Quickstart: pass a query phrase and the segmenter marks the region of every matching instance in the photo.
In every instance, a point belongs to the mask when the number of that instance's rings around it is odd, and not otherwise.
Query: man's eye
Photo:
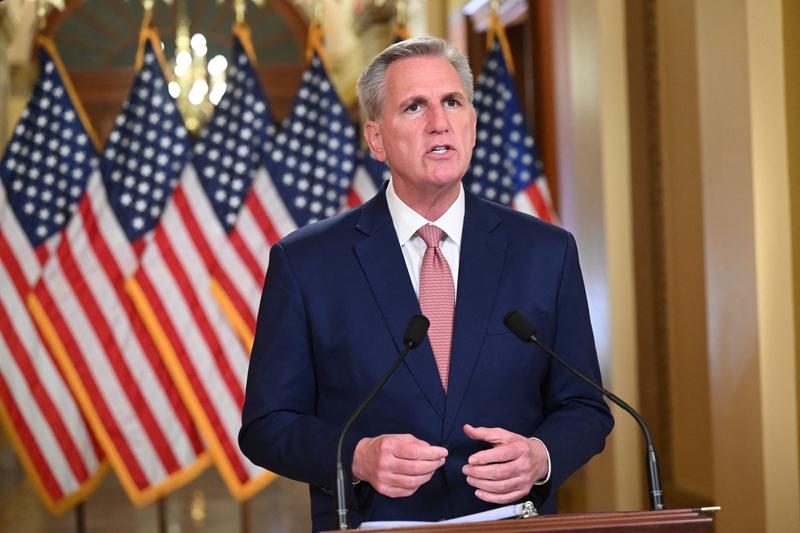
[[[447,99],[444,104],[448,107],[457,107],[460,105],[457,99],[451,98],[452,99]]]
[[[414,112],[418,111],[421,107],[419,103],[412,103],[405,109],[410,112]]]

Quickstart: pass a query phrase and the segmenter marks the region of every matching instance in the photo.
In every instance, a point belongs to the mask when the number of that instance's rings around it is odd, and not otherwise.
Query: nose
[[[450,130],[449,121],[446,110],[440,105],[434,105],[429,108],[430,110],[428,120],[428,133],[444,133]]]

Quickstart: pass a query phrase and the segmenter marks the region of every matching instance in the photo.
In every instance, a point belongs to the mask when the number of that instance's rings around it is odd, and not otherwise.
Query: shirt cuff
[[[549,480],[551,475],[551,463],[549,451],[543,441],[535,437],[529,437],[532,439],[537,441],[541,443],[545,450],[547,457],[547,473],[546,478],[535,481],[533,485],[542,485],[546,484]]]

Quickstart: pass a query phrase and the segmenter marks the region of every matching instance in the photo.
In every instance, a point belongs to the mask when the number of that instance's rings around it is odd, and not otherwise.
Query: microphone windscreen
[[[403,344],[409,346],[412,348],[416,348],[424,339],[429,327],[429,321],[424,315],[413,315],[410,319],[405,331],[403,338]]]
[[[531,342],[531,337],[535,337],[537,333],[536,327],[532,324],[517,310],[512,310],[506,314],[503,320],[504,325],[513,333],[524,342]]]

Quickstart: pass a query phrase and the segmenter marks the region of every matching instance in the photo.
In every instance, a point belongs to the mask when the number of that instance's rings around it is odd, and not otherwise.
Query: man
[[[390,165],[392,176],[387,186],[366,204],[331,219],[302,228],[272,247],[248,377],[239,446],[253,462],[280,474],[309,484],[314,530],[335,529],[335,448],[340,428],[396,357],[408,319],[421,311],[432,321],[427,340],[405,360],[353,426],[344,445],[344,461],[355,482],[349,495],[350,521],[354,527],[364,520],[438,520],[486,510],[500,505],[531,499],[541,512],[555,512],[554,488],[602,448],[614,421],[600,395],[542,353],[519,341],[501,322],[508,310],[519,309],[539,328],[539,337],[589,376],[600,377],[574,238],[568,232],[466,193],[461,185],[476,138],[476,114],[472,104],[472,76],[465,58],[443,40],[419,38],[392,45],[372,61],[358,82],[359,99],[368,119],[363,132],[374,156]]]

